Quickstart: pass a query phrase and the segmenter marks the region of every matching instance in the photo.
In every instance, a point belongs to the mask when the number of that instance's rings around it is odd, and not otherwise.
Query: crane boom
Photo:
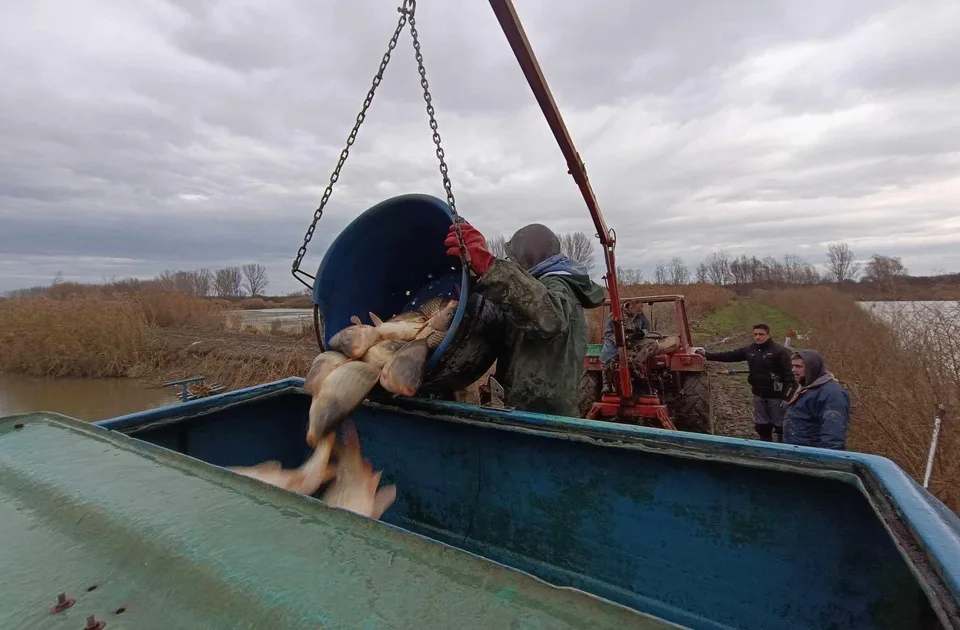
[[[629,374],[621,307],[616,272],[614,233],[608,229],[587,176],[585,167],[577,151],[531,47],[511,0],[488,0],[551,129],[567,162],[568,170],[579,187],[597,230],[597,235],[603,247],[606,270],[606,282],[610,297],[614,334],[620,360],[619,378],[621,399],[628,400],[632,395],[632,384]]]

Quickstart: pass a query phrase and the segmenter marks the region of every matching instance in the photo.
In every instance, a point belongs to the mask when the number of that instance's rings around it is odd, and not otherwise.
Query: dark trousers
[[[756,433],[765,441],[774,441],[773,435],[776,434],[776,441],[782,442],[782,434],[785,411],[781,398],[765,398],[758,396],[754,396],[754,419]]]

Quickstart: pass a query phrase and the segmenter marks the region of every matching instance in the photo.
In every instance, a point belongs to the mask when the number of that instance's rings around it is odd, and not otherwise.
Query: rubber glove
[[[483,275],[490,267],[495,257],[488,249],[485,239],[481,233],[464,221],[460,225],[464,244],[469,254],[472,270],[478,277]],[[459,258],[460,252],[455,225],[451,225],[444,243],[447,248],[447,255]]]

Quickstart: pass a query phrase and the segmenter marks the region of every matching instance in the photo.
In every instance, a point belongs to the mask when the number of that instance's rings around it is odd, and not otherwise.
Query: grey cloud
[[[956,227],[942,227],[956,212],[955,184],[960,125],[956,26],[948,22],[956,3],[830,2],[662,3],[607,0],[601,3],[539,2],[517,7],[583,158],[609,225],[617,230],[620,263],[644,268],[677,254],[694,263],[715,247],[763,255],[823,255],[821,243],[842,238],[900,256],[916,274],[959,261],[956,254]],[[58,14],[44,23],[18,5],[5,6],[0,24],[0,55],[11,61],[0,103],[0,290],[22,284],[74,256],[71,274],[95,279],[126,265],[132,275],[181,266],[217,266],[219,261],[255,259],[269,266],[274,290],[296,289],[288,270],[398,18],[393,4],[378,0],[261,6],[175,0],[119,5],[90,0],[90,7],[60,7]],[[488,4],[482,3],[420,3],[417,27],[460,213],[488,234],[508,234],[532,220],[550,223],[557,231],[594,230],[582,200]],[[444,197],[409,36],[404,32],[307,256],[314,269],[335,232],[361,211],[388,196],[415,191]]]

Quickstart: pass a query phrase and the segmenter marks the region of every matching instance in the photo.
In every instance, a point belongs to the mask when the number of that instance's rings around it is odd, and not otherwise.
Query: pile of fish
[[[281,488],[309,495],[316,493],[325,482],[333,480],[320,497],[327,505],[348,510],[378,520],[385,510],[391,506],[396,498],[396,486],[392,484],[378,489],[382,471],[374,473],[371,463],[361,455],[358,436],[351,422],[345,422],[343,448],[335,445],[333,433],[328,434],[319,444],[312,455],[299,469],[282,469],[280,462],[270,461],[247,467],[228,467],[233,471]],[[337,454],[337,461],[334,465],[330,460],[332,454]]]
[[[330,349],[316,357],[305,379],[304,389],[312,396],[306,442],[316,450],[298,469],[283,469],[278,461],[270,461],[247,467],[228,467],[233,471],[291,491],[313,496],[327,481],[331,482],[320,497],[326,504],[377,519],[396,500],[396,487],[392,485],[378,488],[382,471],[374,472],[371,463],[361,455],[358,436],[351,422],[345,421],[349,413],[359,406],[378,382],[385,390],[398,395],[413,396],[422,384],[428,353],[439,346],[451,324],[458,304],[455,299],[436,297],[422,304],[419,308],[401,313],[384,322],[373,313],[369,313],[373,325],[365,325],[355,316],[351,318],[352,324],[330,338]],[[345,430],[343,447],[336,446],[334,429],[343,422]],[[330,460],[332,455],[338,456],[335,465]]]
[[[305,379],[304,389],[312,396],[306,440],[310,446],[316,447],[322,437],[330,431],[361,403],[378,382],[387,391],[398,395],[413,396],[422,384],[428,353],[440,345],[451,323],[459,302],[448,298],[436,297],[423,303],[419,308],[401,313],[384,322],[375,313],[369,313],[372,325],[364,325],[356,315],[351,318],[352,324],[336,333],[329,341],[329,349],[316,357]]]

